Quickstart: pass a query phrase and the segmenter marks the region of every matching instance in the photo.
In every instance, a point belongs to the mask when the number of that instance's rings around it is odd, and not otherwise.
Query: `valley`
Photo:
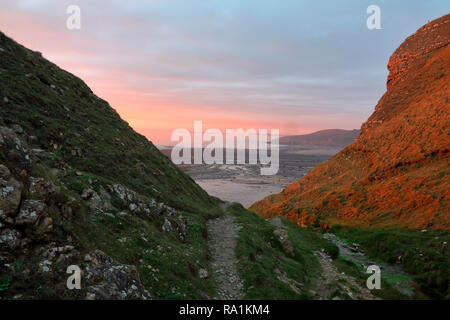
[[[355,141],[348,145],[323,145],[314,134],[308,136],[309,146],[295,144],[307,138],[298,135],[280,148],[280,168],[275,176],[260,176],[260,165],[174,165],[168,156],[170,149],[157,147],[148,139],[134,130],[108,103],[97,96],[82,80],[0,32],[0,300],[65,300],[277,299],[310,300],[450,299],[449,209],[448,124],[450,15],[446,15],[422,27],[394,52],[390,60],[387,90],[362,129],[349,132]],[[381,267],[381,289],[368,290],[366,267],[373,264]],[[67,269],[75,264],[82,272],[83,280],[80,290],[67,288]]]
[[[242,164],[212,164],[188,165],[182,164],[177,166],[190,176],[209,194],[225,201],[240,203],[246,208],[266,196],[280,192],[288,185],[304,176],[311,168],[328,159],[340,150],[335,147],[288,146],[280,146],[279,155],[279,169],[276,175],[264,176],[260,174],[261,165]],[[170,157],[171,151],[171,147],[167,147],[161,150],[166,156]]]

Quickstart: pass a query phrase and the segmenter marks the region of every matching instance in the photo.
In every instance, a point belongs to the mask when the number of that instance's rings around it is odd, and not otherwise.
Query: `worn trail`
[[[236,223],[235,219],[232,215],[226,214],[224,216],[207,221],[208,241],[209,250],[212,256],[212,269],[218,286],[217,299],[226,300],[242,299],[244,295],[243,290],[243,282],[239,275],[238,262],[235,251],[240,228]]]

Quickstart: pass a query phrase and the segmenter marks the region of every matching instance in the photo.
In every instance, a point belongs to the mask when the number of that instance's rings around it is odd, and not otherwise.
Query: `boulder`
[[[13,250],[18,248],[21,244],[21,235],[19,231],[12,229],[2,229],[4,230],[0,230],[0,249],[6,249]]]
[[[15,216],[18,210],[21,200],[22,184],[13,178],[11,178],[7,181],[0,179],[0,220],[2,220],[11,223],[12,221],[11,219]]]
[[[74,197],[70,196],[69,196],[68,200],[64,203],[61,206],[61,212],[64,218],[68,220],[72,219],[72,216],[73,218],[75,212],[79,210],[80,206],[80,205],[76,199]]]
[[[200,268],[198,274],[200,279],[204,279],[208,277],[209,275],[208,271],[206,269]]]
[[[87,188],[83,190],[81,196],[84,200],[88,200],[94,193],[95,192],[94,190],[90,188]]]
[[[84,278],[88,284],[86,296],[86,299],[105,300],[147,300],[151,299],[149,292],[143,287],[137,271],[134,266],[120,264],[100,250],[96,250],[85,255],[85,261],[89,262],[85,270],[85,274]]]
[[[93,191],[91,196],[87,204],[92,212],[94,213],[98,213],[106,211],[107,211],[113,208],[109,200],[104,198],[100,196],[97,192]]]
[[[11,126],[11,129],[17,134],[22,134],[24,132],[23,128],[19,125],[17,124],[15,124]]]
[[[294,256],[294,248],[291,241],[290,240],[287,232],[281,227],[276,227],[273,233],[275,236],[279,241],[284,251],[291,256]]]
[[[165,217],[164,222],[162,228],[163,231],[165,232],[169,232],[173,231],[172,225],[170,221],[166,218]]]
[[[127,217],[128,216],[126,212],[122,211],[121,211],[117,213],[117,216],[123,218]]]
[[[6,180],[10,180],[9,179],[11,175],[11,173],[9,169],[5,166],[0,164],[0,179]]]
[[[24,200],[20,210],[15,219],[15,225],[21,226],[22,225],[34,225],[39,219],[41,217],[45,215],[47,211],[47,206],[43,202],[35,200]]]
[[[132,202],[134,199],[136,195],[137,194],[133,191],[127,188],[122,185],[118,184],[115,184],[110,187],[110,188],[112,191],[113,192],[121,199],[128,202]]]
[[[33,199],[41,200],[45,202],[49,200],[49,199],[56,191],[55,187],[52,182],[47,181],[43,178],[38,178],[30,177],[30,183],[29,190],[30,194]]]
[[[46,216],[42,216],[35,224],[26,229],[25,230],[25,231],[30,238],[38,241],[47,239],[49,234],[53,229],[53,222],[52,218]]]
[[[20,173],[23,170],[30,172],[33,166],[32,156],[30,152],[25,144],[22,140],[18,138],[17,134],[12,130],[8,128],[4,127],[0,127],[0,156],[16,173]]]

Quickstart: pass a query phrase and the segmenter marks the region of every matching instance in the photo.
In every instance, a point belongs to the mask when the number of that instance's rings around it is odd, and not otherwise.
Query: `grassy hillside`
[[[0,125],[18,124],[23,128],[31,148],[39,148],[51,152],[51,156],[41,160],[50,167],[68,165],[79,170],[89,172],[122,184],[176,207],[188,208],[192,210],[203,210],[214,203],[203,190],[159,152],[154,145],[143,136],[135,132],[106,102],[95,95],[83,81],[43,58],[40,53],[28,50],[0,32],[0,75]]]
[[[207,218],[222,214],[217,200],[209,196],[188,176],[181,171],[156,149],[154,145],[143,136],[137,133],[103,100],[98,97],[78,78],[43,58],[41,54],[27,49],[0,32],[0,164],[2,170],[0,208],[0,296],[8,298],[84,298],[90,295],[89,290],[113,281],[117,274],[113,274],[110,279],[94,277],[85,283],[80,291],[68,291],[65,286],[67,265],[74,264],[81,266],[83,270],[98,263],[85,256],[99,249],[120,264],[136,266],[142,284],[154,298],[204,298],[214,293],[214,284],[211,279],[198,279],[198,269],[208,267],[205,224]],[[28,216],[24,222],[19,221],[19,216],[26,213],[26,204],[34,205],[33,209],[42,207],[36,222]],[[18,197],[12,199],[7,191],[12,189]],[[10,210],[12,202],[16,207]]]

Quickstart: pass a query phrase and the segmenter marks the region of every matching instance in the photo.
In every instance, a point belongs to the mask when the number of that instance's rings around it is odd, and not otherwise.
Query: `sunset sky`
[[[255,128],[280,129],[281,134],[301,134],[329,128],[358,129],[373,111],[375,105],[385,90],[388,58],[403,40],[424,24],[450,11],[450,0],[333,1],[269,0],[170,0],[84,1],[68,0],[0,0],[0,30],[20,43],[43,54],[46,58],[83,79],[97,95],[108,101],[131,126],[157,144],[170,144],[170,134],[175,128],[193,129],[193,120],[202,120],[205,128]],[[381,30],[368,30],[366,26],[366,8],[373,3],[381,7]],[[67,30],[66,24],[68,5],[78,5],[81,9],[81,30]]]

